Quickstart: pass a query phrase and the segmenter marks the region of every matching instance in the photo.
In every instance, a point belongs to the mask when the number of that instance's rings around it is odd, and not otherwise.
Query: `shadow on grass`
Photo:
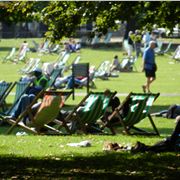
[[[152,110],[151,114],[153,112],[154,113],[155,112],[159,112],[163,110],[167,110],[170,106],[171,105],[153,105],[152,108],[151,112]]]
[[[144,177],[146,179],[173,179],[177,178],[180,174],[180,156],[174,153],[154,154],[139,154],[135,155],[125,152],[117,152],[113,153],[105,153],[97,154],[92,157],[82,157],[78,156],[72,157],[63,156],[61,157],[48,157],[41,159],[13,157],[0,156],[0,166],[1,172],[0,174],[1,178],[25,179],[65,179],[115,179],[119,178],[124,179],[130,178],[135,179]]]
[[[115,51],[119,52],[123,49],[122,48],[120,45],[116,45],[112,46],[113,45],[109,46],[105,46],[91,47],[84,47],[84,49],[89,49],[95,51],[105,51],[103,50],[108,51]]]
[[[7,52],[11,51],[12,47],[1,47],[1,51],[7,51]]]

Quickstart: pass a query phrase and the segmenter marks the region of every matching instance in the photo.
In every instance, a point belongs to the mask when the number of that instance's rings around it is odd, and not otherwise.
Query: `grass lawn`
[[[26,136],[4,135],[3,132],[8,127],[1,127],[0,136],[0,177],[3,179],[113,179],[126,179],[130,178],[134,179],[138,178],[153,179],[176,179],[180,173],[180,153],[167,153],[153,154],[147,153],[134,155],[127,152],[110,152],[108,153],[103,151],[103,145],[107,141],[133,145],[138,141],[148,144],[152,144],[170,135],[174,126],[174,120],[156,117],[154,121],[162,137],[152,136],[153,137],[142,136],[131,136],[123,135],[119,132],[116,136],[84,135],[60,136],[36,136],[30,135]],[[180,83],[179,79],[180,75],[180,63],[175,63],[170,54],[162,56],[158,55],[156,59],[158,67],[157,75],[157,79],[152,85],[152,93],[161,92],[160,96],[156,101],[151,111],[154,112],[161,110],[166,109],[171,105],[180,103]],[[141,72],[141,57],[136,61],[137,72],[127,73],[120,73],[118,78],[111,78],[107,81],[98,79],[94,80],[97,88],[92,91],[103,91],[108,88],[119,93],[119,97],[122,102],[128,92],[142,92],[141,86],[145,81],[144,73]],[[107,48],[98,48],[94,49],[85,47],[81,50],[80,54],[81,58],[81,62],[88,62],[92,65],[98,66],[103,60],[112,60],[116,53],[121,60],[123,56],[123,50],[119,47]],[[15,81],[19,79],[21,74],[17,73],[19,69],[24,66],[24,63],[13,64],[12,62],[0,63],[0,80]],[[2,59],[13,46],[18,48],[25,39],[2,39],[0,42],[0,59]],[[38,56],[37,53],[29,52],[27,57],[40,57],[42,62],[56,61],[58,54],[47,54]],[[90,140],[92,147],[69,147],[66,143],[79,142],[85,140]],[[137,125],[140,127],[151,128],[146,118]],[[77,96],[74,102],[70,97],[67,103],[73,105],[78,103],[83,97]],[[70,62],[75,58],[77,54],[72,54],[70,58]],[[86,92],[86,89],[79,89],[75,92]],[[10,104],[13,99],[12,95],[7,99]],[[32,47],[31,39],[26,39],[29,43],[30,47]],[[38,43],[42,40],[37,39]]]

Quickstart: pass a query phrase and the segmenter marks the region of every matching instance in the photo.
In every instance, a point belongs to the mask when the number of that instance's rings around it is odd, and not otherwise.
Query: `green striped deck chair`
[[[115,133],[115,131],[113,127],[113,124],[110,123],[112,118],[114,117],[118,117],[119,121],[118,123],[114,123],[116,124],[120,124],[124,129],[127,134],[131,134],[130,130],[134,130],[140,134],[145,134],[159,135],[159,133],[156,127],[150,114],[150,110],[152,106],[154,101],[156,100],[160,93],[154,94],[149,93],[151,94],[134,93],[130,93],[120,106],[111,114],[109,118],[109,122],[107,122],[108,126],[111,130],[114,135]],[[142,120],[146,118],[147,117],[148,117],[152,126],[154,131],[152,132],[148,132],[142,129],[135,127],[135,125],[139,123]],[[126,117],[123,117],[122,112],[125,106],[129,108],[126,115],[123,115]]]
[[[108,106],[110,99],[117,93],[115,92],[111,93],[109,96],[105,96],[103,92],[90,92],[79,104],[66,119],[65,121],[68,122],[69,120],[76,121],[79,125],[78,130],[82,130],[83,132],[87,133],[87,129],[91,128],[92,129],[98,130],[101,133],[103,133],[100,128],[99,128],[96,126],[97,122],[97,120],[101,118],[105,112]]]
[[[6,82],[4,81],[0,83],[0,108],[1,106],[3,113],[7,108],[6,101],[5,100],[7,96],[8,96],[10,92],[13,88],[15,84],[15,83],[10,82]]]
[[[45,131],[41,132],[42,128],[49,130],[55,134],[57,135],[61,135],[63,133],[48,123],[52,123],[51,122],[57,123],[57,121],[54,121],[58,115],[60,110],[64,104],[63,101],[63,96],[68,94],[65,93],[67,92],[59,91],[60,92],[49,90],[51,91],[46,91],[42,90],[35,98],[32,103],[28,106],[24,112],[22,112],[16,120],[12,119],[6,119],[9,124],[12,124],[10,128],[7,130],[7,134],[8,134],[12,133],[14,128],[18,126],[33,134],[37,135],[38,134],[47,134],[48,136],[49,131]],[[40,97],[43,97],[42,102],[39,107],[35,115],[32,111],[32,107],[37,101]],[[29,118],[29,124],[25,124],[21,122],[24,118],[24,117]]]

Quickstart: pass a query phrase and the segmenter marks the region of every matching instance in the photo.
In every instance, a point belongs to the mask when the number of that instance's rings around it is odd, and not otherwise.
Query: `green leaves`
[[[85,24],[88,22],[95,22],[95,28],[105,34],[109,28],[116,29],[117,27],[115,20],[125,21],[130,22],[135,21],[134,28],[142,29],[146,27],[152,29],[153,24],[157,24],[159,27],[163,25],[165,27],[172,29],[176,24],[180,22],[180,13],[179,2],[163,1],[152,2],[140,1],[130,1],[126,2],[122,1],[14,1],[0,3],[1,9],[0,19],[4,21],[9,22],[29,21],[34,20],[42,22],[48,26],[48,31],[46,34],[50,39],[55,40],[59,40],[65,37],[69,37],[75,34],[77,30],[82,23]]]

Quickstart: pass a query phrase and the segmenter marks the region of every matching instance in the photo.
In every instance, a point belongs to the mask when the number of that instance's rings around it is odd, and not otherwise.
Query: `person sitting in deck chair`
[[[104,122],[108,121],[108,118],[112,113],[120,104],[120,100],[117,96],[113,96],[115,97],[112,97],[108,105],[108,107],[103,116],[103,117],[100,119]],[[109,89],[106,89],[104,93],[104,94],[108,96],[111,92],[110,91]],[[112,121],[116,121],[118,119],[114,118]]]
[[[111,72],[115,70],[120,71],[120,66],[121,66],[117,55],[114,56],[113,64],[112,62],[110,70]]]
[[[24,80],[33,82],[33,85],[28,89],[26,93],[29,94],[33,94],[37,95],[41,90],[48,87],[48,81],[49,81],[48,77],[43,74],[41,69],[39,68],[37,68],[31,72],[29,77],[22,78],[22,82]]]
[[[180,116],[177,116],[176,119],[176,125],[170,137],[167,137],[166,139],[159,142],[151,146],[145,144],[138,141],[134,147],[131,150],[132,153],[145,152],[153,152],[157,153],[162,152],[169,152],[180,151]]]
[[[32,72],[30,77],[29,78],[27,77],[21,80],[24,81],[33,81],[33,85],[29,87],[24,95],[20,98],[18,103],[17,104],[15,109],[12,113],[9,118],[17,118],[26,108],[34,99],[37,94],[42,90],[47,87],[48,80],[42,73],[41,69],[37,68]],[[35,106],[35,110],[39,105],[41,104],[39,104]],[[34,78],[32,78],[32,75],[36,77]]]

